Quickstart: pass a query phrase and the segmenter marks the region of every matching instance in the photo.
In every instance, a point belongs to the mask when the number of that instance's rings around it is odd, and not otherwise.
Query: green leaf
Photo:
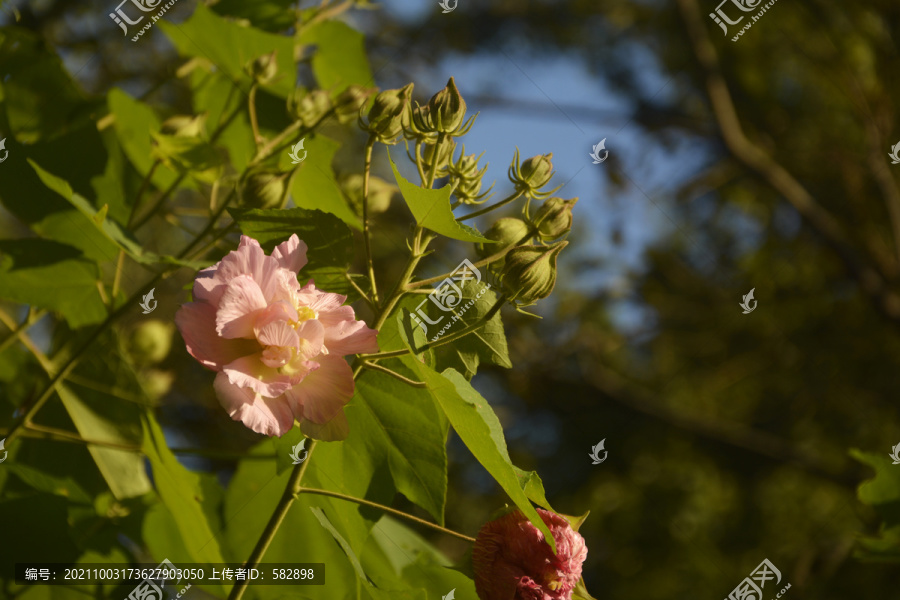
[[[373,371],[366,371],[358,378],[356,394],[346,409],[351,432],[350,437],[363,453],[354,459],[373,471],[382,468],[388,469],[396,489],[410,500],[430,513],[439,524],[443,524],[447,487],[447,465],[446,446],[447,424],[426,390],[412,388],[388,375]],[[398,361],[389,361],[386,365],[406,376],[415,377]]]
[[[291,196],[296,206],[306,209],[315,209],[333,214],[352,227],[361,230],[362,226],[361,221],[351,209],[343,195],[335,177],[332,162],[340,144],[322,135],[316,135],[305,138],[304,148],[307,153],[306,159],[300,164],[297,172],[291,179]],[[279,160],[286,169],[292,165],[284,152]]]
[[[38,491],[64,497],[78,503],[83,503],[92,506],[93,501],[90,495],[83,490],[81,486],[69,477],[52,475],[30,466],[18,462],[8,465],[10,472],[32,488]]]
[[[36,239],[0,240],[0,298],[48,309],[59,312],[73,329],[105,321],[107,312],[98,292],[97,284],[100,279],[99,269],[95,263],[80,256],[81,252],[69,246],[48,240]]]
[[[143,450],[151,465],[155,486],[160,497],[176,522],[183,542],[194,562],[201,563],[219,563],[223,562],[218,539],[218,527],[215,531],[211,526],[208,517],[212,510],[203,504],[209,500],[200,476],[188,470],[180,464],[167,445],[162,430],[151,413],[146,412],[143,417],[144,439]]]
[[[860,501],[873,507],[883,520],[878,536],[869,536],[861,538],[855,555],[866,560],[890,561],[895,562],[900,561],[900,472],[887,455],[872,454],[855,449],[850,449],[851,456],[875,469],[876,476],[860,485],[857,493]]]
[[[484,237],[474,228],[457,222],[450,207],[451,187],[448,185],[436,190],[425,189],[414,184],[405,179],[399,172],[388,151],[388,156],[397,184],[406,203],[418,224],[448,238],[462,241],[488,243],[495,242]]]
[[[450,367],[460,372],[469,380],[475,375],[481,361],[511,369],[512,364],[509,358],[506,338],[500,314],[498,311],[484,326],[475,332],[453,343],[435,348],[436,370],[440,372]],[[442,311],[432,302],[425,303],[433,320],[442,317],[452,318],[452,314],[460,318],[444,335],[451,334],[476,323],[486,315],[497,301],[497,295],[490,289],[490,284],[468,280],[462,290],[462,298],[458,309],[447,312]],[[475,302],[472,306],[462,310],[469,302]],[[443,326],[439,324],[428,327],[438,328]]]
[[[126,156],[142,178],[148,174],[154,162],[151,135],[160,131],[161,122],[152,108],[133,98],[118,88],[114,88],[109,92],[108,99],[109,111],[114,117],[115,130]],[[162,165],[154,171],[151,181],[157,188],[164,189],[173,184],[177,177],[177,173]]]
[[[223,161],[221,156],[212,145],[201,139],[197,138],[173,136],[150,132],[156,143],[153,148],[154,156],[158,158],[171,168],[180,172],[186,172],[198,181],[211,184],[219,177],[223,169]]]
[[[128,445],[136,445],[133,433],[131,429],[137,409],[136,405],[112,402],[88,390],[81,390],[78,395],[66,384],[59,383],[56,388],[58,395],[82,438],[117,444]],[[135,452],[94,445],[89,445],[88,449],[114,496],[119,499],[141,496],[150,490],[151,486],[144,470],[144,464],[141,455]]]
[[[407,367],[418,375],[418,379],[427,383],[429,392],[443,410],[454,429],[475,457],[494,478],[528,519],[543,532],[548,543],[555,552],[555,541],[546,525],[533,507],[520,482],[509,456],[504,435],[498,418],[488,403],[461,374],[451,369],[439,374],[410,356],[401,359]]]
[[[350,545],[341,535],[330,521],[321,508],[317,507],[310,507],[310,510],[322,526],[329,532],[340,547],[353,567],[356,574],[359,579],[364,582],[369,582],[368,578],[363,570],[358,558]]]
[[[259,0],[249,3],[244,0],[222,0],[211,7],[219,15],[249,20],[253,26],[266,31],[273,32],[283,31],[294,25],[295,21],[294,13],[290,9],[291,5],[295,4],[295,0]]]
[[[529,499],[536,504],[548,510],[553,511],[553,510],[546,498],[542,481],[538,474],[534,471],[525,471],[517,467],[513,466],[514,471],[524,492]],[[576,522],[579,527],[582,521],[586,518],[588,513],[587,513]],[[576,523],[570,519],[573,528],[577,531]]]
[[[332,524],[355,552],[359,552],[368,530],[358,505],[344,501],[301,493],[287,514],[265,555],[265,562],[320,562],[326,564],[328,584],[324,586],[309,586],[302,592],[313,600],[328,600],[347,597],[357,589],[356,572],[330,533],[324,529],[310,510],[311,505],[326,509]],[[227,489],[224,509],[226,547],[229,561],[244,561],[253,550],[283,494],[289,479],[288,471],[276,476],[273,461],[242,460]],[[346,443],[319,443],[310,457],[303,483],[310,486],[317,486],[355,495],[350,489],[358,486],[364,490],[373,486],[372,473],[349,466],[341,449]],[[244,598],[272,598],[287,592],[284,586],[251,586]],[[270,439],[253,448],[251,454],[272,453],[275,447]]]
[[[116,222],[106,217],[106,209],[95,210],[91,203],[81,196],[75,193],[66,181],[46,171],[29,159],[29,163],[46,186],[56,192],[79,210],[84,216],[88,217],[92,224],[110,241],[135,261],[144,264],[154,264],[160,262],[161,258],[157,255],[142,248],[137,241]]]
[[[296,234],[307,246],[308,263],[301,272],[307,274],[315,270],[332,267],[347,268],[353,256],[353,244],[352,235],[348,227],[336,217],[321,211],[301,208],[285,209],[255,209],[229,208],[228,212],[240,226],[242,233],[257,240],[266,251],[270,252],[278,244],[288,239],[291,235]]]
[[[181,55],[200,57],[207,59],[234,81],[245,81],[249,90],[250,80],[244,69],[250,62],[266,54],[276,51],[277,74],[273,81],[261,87],[285,99],[296,86],[296,67],[294,61],[294,42],[292,38],[268,33],[230,21],[216,14],[204,5],[198,4],[194,13],[186,22],[176,25],[163,21],[159,23]]]
[[[364,42],[364,35],[340,21],[326,20],[304,30],[299,37],[299,44],[316,44],[318,49],[312,60],[312,68],[320,88],[339,93],[352,84],[368,87],[372,85],[374,80],[367,58]]]
[[[207,70],[206,68],[195,68],[191,74],[191,82],[193,93],[194,114],[208,114],[207,123],[216,128],[233,114],[235,110],[239,111],[226,128],[221,132],[216,141],[216,148],[226,148],[232,166],[236,172],[243,172],[256,153],[256,147],[245,104],[245,96],[234,86],[233,82],[220,72]]]

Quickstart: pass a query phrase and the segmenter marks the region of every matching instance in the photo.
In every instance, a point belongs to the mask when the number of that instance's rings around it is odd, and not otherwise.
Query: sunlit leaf
[[[495,243],[481,235],[478,231],[471,227],[457,222],[450,207],[451,189],[449,185],[439,189],[433,190],[425,189],[410,182],[401,175],[389,154],[389,158],[397,184],[406,203],[418,224],[444,236],[461,241]]]

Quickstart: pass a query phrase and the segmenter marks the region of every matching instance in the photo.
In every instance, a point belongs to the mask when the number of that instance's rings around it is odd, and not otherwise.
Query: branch
[[[782,195],[840,258],[848,271],[858,282],[861,290],[868,296],[880,313],[895,323],[900,323],[900,298],[889,290],[882,276],[873,268],[859,259],[838,221],[816,202],[815,198],[786,170],[758,146],[749,140],[743,131],[714,47],[707,34],[697,0],[677,0],[679,5],[693,51],[704,73],[707,94],[725,144],[736,159],[758,175],[776,191]]]

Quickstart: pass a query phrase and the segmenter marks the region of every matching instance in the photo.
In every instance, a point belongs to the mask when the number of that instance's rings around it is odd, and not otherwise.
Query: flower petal
[[[291,388],[290,376],[281,374],[275,369],[264,364],[261,359],[261,352],[253,355],[242,357],[226,365],[223,370],[231,383],[243,388],[248,388],[268,398],[273,398],[281,395]]]
[[[325,344],[329,353],[343,356],[351,354],[377,352],[378,348],[376,331],[368,327],[364,321],[346,320],[325,328]]]
[[[283,320],[279,320],[269,323],[260,329],[257,338],[260,343],[269,346],[276,346],[297,348],[299,340],[298,332],[294,330],[288,322]]]
[[[259,312],[267,307],[266,299],[256,281],[248,275],[241,275],[230,281],[219,303],[216,315],[216,330],[223,338],[255,338],[254,323]]]
[[[258,433],[270,436],[281,436],[290,431],[294,424],[294,417],[288,403],[284,397],[272,398],[264,398],[257,393],[247,388],[241,388],[230,383],[225,373],[220,373],[215,377],[214,388],[221,404],[226,410],[232,419],[243,422],[245,426]]]
[[[350,367],[344,359],[334,355],[319,356],[314,362],[320,363],[320,368],[308,373],[302,381],[285,392],[285,396],[291,401],[291,406],[298,420],[309,420],[321,425],[333,419],[352,398],[354,391],[353,373]]]
[[[346,439],[349,434],[349,425],[346,416],[342,410],[330,421],[325,424],[317,424],[308,420],[301,421],[301,430],[304,435],[311,438],[323,441],[340,441]]]
[[[304,322],[297,330],[299,338],[298,354],[304,360],[310,359],[317,356],[322,353],[325,336],[325,328],[318,320],[312,319]]]
[[[196,359],[206,367],[219,371],[226,365],[241,357],[258,352],[259,346],[255,340],[235,339],[226,339],[219,337],[216,333],[216,312],[214,307],[204,302],[191,302],[181,306],[176,313],[175,320],[185,342],[188,352]]]
[[[300,241],[297,235],[293,234],[287,241],[280,244],[274,249],[271,256],[276,259],[281,267],[296,273],[307,264],[307,257],[306,255],[308,248],[304,242]]]
[[[214,305],[218,305],[221,298],[232,279],[242,275],[248,275],[258,284],[265,298],[269,299],[274,292],[278,283],[277,274],[280,269],[279,262],[271,256],[267,257],[257,241],[247,236],[242,236],[238,249],[229,253],[218,263],[212,267],[200,271],[194,285],[194,298],[204,300]]]

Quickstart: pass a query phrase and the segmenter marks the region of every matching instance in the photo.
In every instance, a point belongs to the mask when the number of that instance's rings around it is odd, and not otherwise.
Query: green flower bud
[[[340,123],[345,124],[357,119],[362,108],[366,103],[372,91],[361,86],[353,84],[336,97],[334,101],[335,114]]]
[[[377,140],[385,144],[394,144],[397,138],[403,131],[404,124],[408,123],[409,118],[408,113],[413,84],[411,83],[403,88],[383,91],[376,95],[373,105],[368,114],[368,124],[363,123],[360,119],[360,126],[365,130],[376,136]]]
[[[553,176],[552,153],[531,157],[520,164],[518,148],[515,154],[513,163],[510,165],[508,173],[510,181],[521,191],[530,197],[539,198],[546,198],[559,189],[559,187],[549,191],[541,192],[540,188],[547,184]]]
[[[369,214],[375,214],[382,213],[388,210],[394,194],[400,192],[398,187],[380,178],[370,175],[369,182]],[[362,215],[363,185],[363,174],[351,174],[341,179],[340,184],[343,190],[357,214]]]
[[[425,133],[438,132],[458,136],[464,135],[471,127],[472,119],[467,125],[463,126],[467,105],[456,86],[453,76],[448,81],[447,86],[433,96],[425,107],[417,107],[413,114],[413,122],[417,129]]]
[[[487,164],[479,170],[478,163],[482,155],[465,155],[464,145],[459,159],[447,166],[451,185],[454,187],[454,194],[459,201],[466,204],[482,204],[489,195],[493,185],[485,192],[481,194],[482,179],[487,170]]]
[[[548,241],[553,240],[569,232],[572,226],[573,219],[572,210],[578,199],[578,197],[568,200],[556,197],[545,200],[534,216],[533,223],[537,226],[542,240]]]
[[[195,117],[184,115],[176,115],[167,119],[162,123],[160,133],[177,137],[199,137],[205,130],[205,123],[207,119],[208,113],[204,113]]]
[[[260,84],[266,84],[272,81],[277,73],[278,68],[276,60],[276,50],[268,54],[261,56],[253,60],[249,65],[246,70],[255,81]]]
[[[521,246],[512,250],[507,254],[505,266],[501,274],[502,286],[509,299],[522,306],[529,306],[549,296],[555,286],[557,274],[556,260],[558,255],[568,242],[562,241],[550,246]]]
[[[274,170],[261,170],[250,174],[243,181],[240,192],[242,205],[247,207],[267,209],[284,207],[287,189],[285,180],[287,175]]]
[[[530,225],[521,219],[515,218],[502,218],[497,221],[484,233],[484,237],[498,242],[494,244],[477,244],[476,249],[477,253],[481,258],[485,258],[502,250],[511,245],[524,243],[528,240],[523,240],[528,234],[530,230]],[[499,267],[505,263],[505,257],[493,263]]]
[[[305,127],[310,128],[323,118],[326,113],[332,109],[332,103],[328,91],[318,89],[307,92],[301,88],[297,88],[288,99],[288,109],[289,113],[294,120],[302,122]]]
[[[128,343],[129,353],[136,364],[147,365],[162,362],[166,357],[171,349],[174,330],[173,324],[157,320],[148,320],[137,326],[132,332]]]

